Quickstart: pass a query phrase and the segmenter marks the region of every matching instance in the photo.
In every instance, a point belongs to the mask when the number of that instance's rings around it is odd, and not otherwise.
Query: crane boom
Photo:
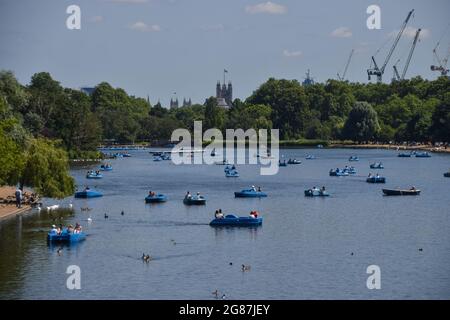
[[[401,80],[403,80],[405,76],[411,60],[412,56],[413,53],[417,43],[421,29],[419,28],[416,32],[411,49],[410,50],[407,60],[402,73]]]
[[[350,54],[346,65],[344,70],[342,78],[345,79],[345,76],[350,63],[354,52],[354,50],[353,48]]]
[[[367,70],[368,76],[370,81],[371,75],[376,75],[378,80],[376,81],[381,82],[384,71],[402,35],[414,11],[414,9],[412,9],[408,14],[404,22],[403,22],[402,26],[395,39],[393,44],[390,49],[388,54],[385,59],[385,60],[383,64],[379,69],[375,61],[375,59],[372,55],[372,60],[374,63],[374,68],[370,69]]]
[[[341,77],[338,72],[337,74],[338,78],[340,81],[344,81],[345,80],[345,76],[351,60],[352,56],[354,52],[354,49],[352,49],[347,61],[342,77]]]

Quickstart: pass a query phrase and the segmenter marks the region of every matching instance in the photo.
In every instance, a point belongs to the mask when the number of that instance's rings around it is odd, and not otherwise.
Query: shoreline
[[[0,203],[0,221],[17,215],[31,210],[33,208],[29,205],[23,204],[21,208],[17,208],[15,204],[12,204]],[[15,187],[6,186],[2,186],[4,187],[0,187],[0,198],[6,199],[9,196],[13,196],[15,191]]]
[[[337,148],[360,149],[383,149],[403,151],[409,150],[413,151],[417,150],[430,152],[441,153],[450,153],[450,148],[445,149],[444,147],[438,147],[426,145],[407,146],[403,145],[378,144],[360,144],[362,145],[354,144],[350,144],[330,143],[329,148]]]

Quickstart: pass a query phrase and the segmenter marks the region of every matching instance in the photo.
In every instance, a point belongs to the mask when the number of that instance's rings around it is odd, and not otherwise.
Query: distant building
[[[170,103],[170,109],[174,109],[178,108],[179,104],[178,102],[178,98],[174,99],[171,98]]]
[[[183,97],[183,102],[182,106],[185,107],[193,106],[192,105],[191,98],[188,99],[188,100],[184,98]]]
[[[216,85],[216,98],[218,102],[218,105],[225,108],[230,108],[232,105],[233,96],[232,91],[232,85],[231,81],[228,82],[228,86],[224,83],[221,85],[219,80]]]
[[[91,94],[95,91],[95,87],[82,87],[81,86],[80,91],[88,95],[93,95]]]
[[[313,85],[315,83],[313,79],[310,75],[310,70],[308,69],[307,71],[305,80],[302,82],[303,86]]]

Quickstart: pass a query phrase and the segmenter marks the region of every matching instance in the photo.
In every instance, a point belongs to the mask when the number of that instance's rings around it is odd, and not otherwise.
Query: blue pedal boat
[[[288,164],[294,165],[297,164],[301,164],[302,162],[300,160],[294,159],[289,159],[288,162]]]
[[[304,191],[305,196],[310,197],[326,197],[331,195],[327,192],[328,191],[318,189],[309,189]]]
[[[427,158],[431,157],[431,154],[427,152],[416,152],[415,155],[415,157],[422,158]]]
[[[410,153],[400,153],[399,152],[398,157],[408,157],[408,158],[412,156],[412,154]]]
[[[205,205],[206,203],[206,199],[202,196],[197,196],[195,195],[190,197],[186,197],[183,199],[183,203],[186,205]]]
[[[145,202],[148,203],[162,203],[167,201],[167,197],[165,195],[161,194],[155,194],[157,195],[150,196],[150,195],[145,198]]]
[[[370,165],[371,170],[372,169],[384,169],[384,167],[382,163],[381,162],[377,162]]]
[[[357,156],[350,156],[348,160],[349,161],[359,161],[359,157]]]
[[[84,232],[74,233],[73,232],[69,233],[66,227],[59,235],[57,232],[53,231],[48,232],[47,237],[47,241],[52,242],[61,242],[72,243],[82,241],[86,239],[86,235]]]
[[[267,194],[261,191],[256,191],[252,189],[246,189],[238,192],[234,192],[236,198],[254,198],[267,197]]]
[[[225,174],[226,177],[239,177],[239,173],[237,171],[233,170],[229,171],[228,170]]]
[[[88,173],[86,176],[87,179],[102,179],[103,177],[103,175],[99,173]]]
[[[112,166],[108,165],[101,165],[100,168],[101,171],[111,171],[113,170]]]
[[[353,167],[348,167],[346,168],[345,168],[341,171],[343,172],[347,172],[349,174],[356,174],[356,169]]]
[[[386,178],[385,177],[377,176],[371,176],[373,177],[369,177],[365,180],[369,183],[384,183],[386,182]]]
[[[223,218],[217,218],[213,219],[210,223],[210,226],[226,226],[247,227],[258,226],[262,225],[263,218],[259,217],[260,218],[244,217],[239,217],[235,215],[231,214],[227,215]]]
[[[348,172],[341,170],[335,170],[331,169],[329,172],[329,175],[332,176],[348,176],[349,174]]]
[[[312,160],[316,158],[314,155],[307,155],[305,159],[308,160]]]
[[[103,195],[103,194],[95,190],[91,189],[84,189],[86,190],[76,192],[75,194],[75,198],[89,198],[102,197]]]

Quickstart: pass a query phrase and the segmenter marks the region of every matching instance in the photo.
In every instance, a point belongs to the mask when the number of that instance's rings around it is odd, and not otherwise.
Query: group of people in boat
[[[186,196],[185,194],[185,199],[191,199],[193,197],[191,193],[189,192],[191,191],[187,191]],[[196,194],[196,198],[200,198],[201,196],[200,192],[197,192]]]
[[[262,192],[261,188],[259,185],[257,188],[253,185],[252,184],[251,190],[255,192]]]
[[[221,219],[225,218],[224,213],[223,215],[222,209],[219,209],[215,211],[215,218],[217,219]],[[258,218],[259,212],[255,210],[252,210],[249,215],[252,218]]]
[[[95,170],[89,170],[87,173],[87,175],[100,175],[100,171],[99,170],[93,171]]]
[[[61,224],[57,227],[56,225],[52,225],[51,233],[57,233],[55,234],[60,235],[62,234],[65,229],[68,234],[77,234],[81,232],[82,232],[82,226],[77,222],[75,225],[75,227],[71,225],[71,224],[66,227],[68,228],[64,228],[62,224]]]
[[[325,186],[323,186],[320,188],[319,188],[315,186],[310,190],[314,191],[312,192],[317,191],[322,193],[326,191],[326,190]]]
[[[376,178],[380,178],[379,174],[378,173],[375,175],[374,175],[371,173],[369,173],[368,178],[372,178],[372,177]]]

